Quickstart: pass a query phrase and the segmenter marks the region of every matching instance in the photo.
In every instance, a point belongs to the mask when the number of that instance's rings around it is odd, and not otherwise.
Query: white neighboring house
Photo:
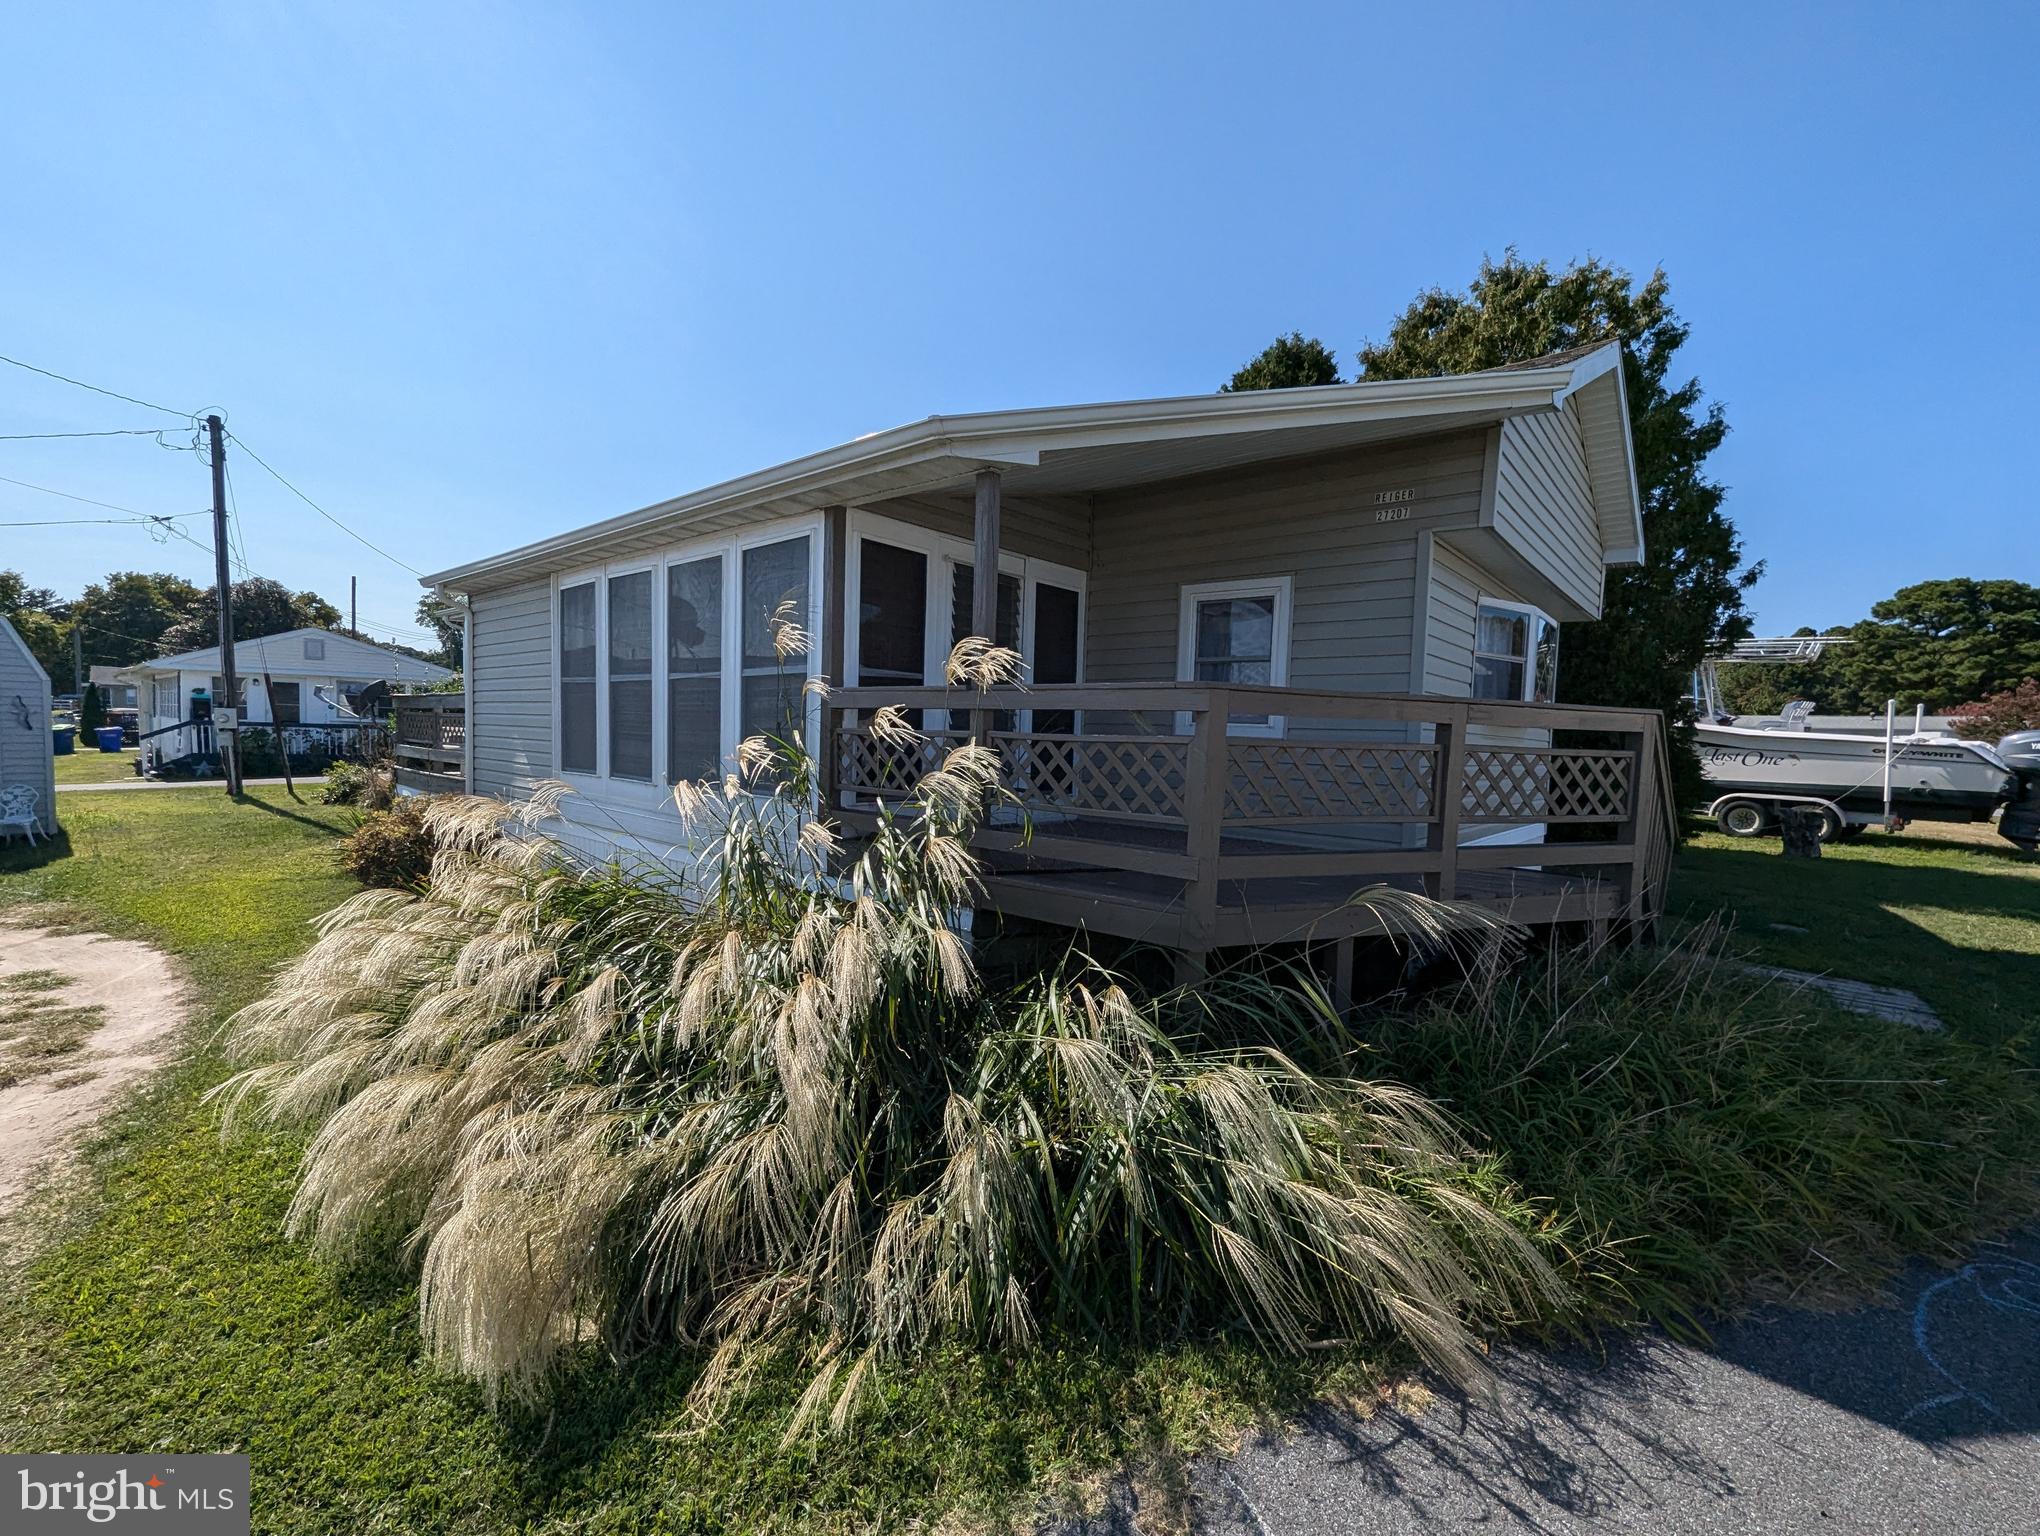
[[[110,710],[136,708],[138,691],[134,683],[123,678],[121,669],[113,665],[95,664],[89,668],[89,682],[100,690],[105,707]]]
[[[359,718],[350,706],[370,686],[383,682],[399,689],[430,686],[454,675],[449,669],[333,631],[303,628],[234,644],[243,724],[323,725],[347,723]],[[216,705],[223,705],[219,647],[215,646],[155,658],[122,671],[119,678],[136,684],[143,733],[161,730],[191,719],[191,698],[201,688]]]
[[[53,836],[57,830],[51,716],[51,685],[49,677],[18,632],[4,617],[0,617],[0,791],[24,784],[37,795],[38,832]]]

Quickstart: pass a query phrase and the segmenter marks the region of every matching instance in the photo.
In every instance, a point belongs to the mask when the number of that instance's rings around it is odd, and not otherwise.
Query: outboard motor
[[[2040,729],[2009,734],[1998,742],[1996,751],[2014,771],[2016,788],[2000,816],[1999,834],[2029,852],[2040,849]]]

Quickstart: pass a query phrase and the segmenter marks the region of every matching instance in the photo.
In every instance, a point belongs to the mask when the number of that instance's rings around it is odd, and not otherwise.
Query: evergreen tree
[[[1314,386],[1341,382],[1334,354],[1317,338],[1306,338],[1299,332],[1292,332],[1288,337],[1279,337],[1253,359],[1236,372],[1221,392],[1229,392]]]

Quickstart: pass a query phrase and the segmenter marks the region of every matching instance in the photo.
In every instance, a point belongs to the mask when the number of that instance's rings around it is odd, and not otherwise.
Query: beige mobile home
[[[985,830],[990,905],[1007,914],[1149,939],[1195,956],[1220,946],[1351,935],[1367,923],[1343,905],[1355,888],[1384,879],[1493,905],[1527,922],[1600,921],[1652,911],[1667,843],[1662,721],[1654,712],[1555,705],[1565,626],[1598,616],[1606,568],[1641,559],[1642,538],[1618,345],[1609,343],[1474,375],[929,418],[428,577],[468,601],[468,777],[475,792],[517,798],[546,778],[570,783],[561,835],[595,857],[679,847],[671,784],[719,771],[744,737],[801,714],[826,776],[825,810],[852,828],[926,769],[870,739],[869,712],[886,703],[915,708],[938,748],[976,728],[1003,754],[1026,824]],[[943,658],[970,633],[1018,648],[1030,669],[1027,687],[967,698],[941,687]],[[775,657],[769,619],[783,607],[814,637],[809,654]],[[826,701],[801,695],[809,673],[832,683]]]

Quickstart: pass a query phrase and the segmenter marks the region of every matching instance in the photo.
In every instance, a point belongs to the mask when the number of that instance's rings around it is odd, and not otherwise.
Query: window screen
[[[926,665],[928,557],[924,554],[866,538],[860,545],[858,607],[858,683],[865,685],[888,683],[918,686],[924,682]]]
[[[810,594],[809,589],[810,537],[804,536],[748,548],[741,552],[742,630],[742,662],[739,708],[740,737],[764,735],[785,739],[799,735],[804,717],[804,689],[809,667]]]
[[[653,572],[640,571],[608,579],[609,708],[609,776],[650,781],[652,774],[652,698]]]
[[[560,764],[563,771],[587,773],[596,772],[596,678],[597,674],[596,589],[592,582],[561,589],[559,597],[559,696]]]
[[[668,724],[668,782],[716,777],[722,761],[723,557],[718,555],[669,567],[667,574]]]

